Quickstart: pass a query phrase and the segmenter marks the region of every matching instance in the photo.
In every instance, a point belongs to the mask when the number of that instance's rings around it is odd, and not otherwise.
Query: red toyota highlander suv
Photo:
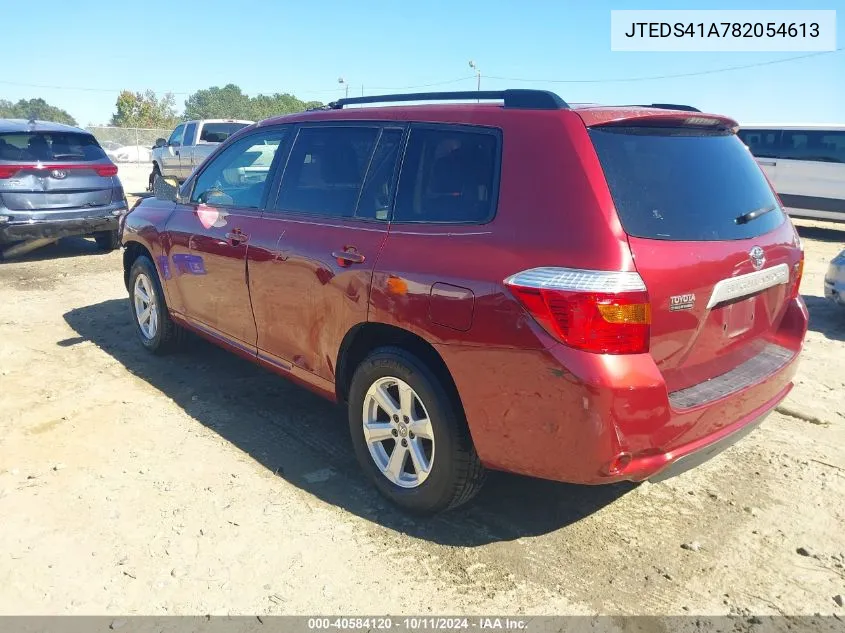
[[[143,200],[122,221],[125,279],[140,342],[153,353],[172,349],[187,329],[347,406],[352,444],[361,465],[382,493],[407,510],[429,514],[466,502],[479,489],[486,468],[585,484],[665,478],[700,463],[751,430],[789,393],[809,316],[798,292],[804,259],[799,239],[767,179],[736,134],[737,122],[685,106],[571,107],[551,92],[507,89],[500,92],[415,94],[343,99],[322,109],[268,120],[243,129],[218,148],[173,195]],[[451,101],[451,103],[353,108],[349,104]]]

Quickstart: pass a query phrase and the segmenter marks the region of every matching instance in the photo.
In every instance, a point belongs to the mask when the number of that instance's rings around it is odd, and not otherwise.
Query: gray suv
[[[0,252],[11,243],[42,238],[57,238],[74,235],[93,236],[101,250],[108,251],[118,247],[118,218],[127,211],[127,203],[122,186],[117,176],[117,169],[91,134],[78,128],[56,123],[10,119],[0,119]]]

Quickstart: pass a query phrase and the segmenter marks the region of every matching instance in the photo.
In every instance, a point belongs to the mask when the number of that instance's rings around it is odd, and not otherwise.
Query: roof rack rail
[[[666,109],[682,111],[701,112],[699,109],[692,106],[679,104],[657,103],[643,105],[637,107],[646,107],[662,109]]]
[[[374,96],[343,98],[328,104],[328,109],[340,109],[348,105],[397,102],[420,101],[484,100],[503,100],[505,108],[522,109],[556,110],[569,108],[568,104],[555,93],[548,91],[525,89],[509,89],[500,91],[470,91],[394,94]]]

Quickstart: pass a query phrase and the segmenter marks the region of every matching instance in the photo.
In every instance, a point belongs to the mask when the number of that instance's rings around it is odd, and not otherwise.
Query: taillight
[[[118,172],[118,167],[114,164],[110,163],[105,165],[99,164],[94,166],[94,169],[97,174],[105,177],[116,176]]]
[[[646,353],[649,348],[651,309],[645,285],[637,272],[612,272],[550,267],[529,269],[507,278],[504,282],[531,315],[549,334],[570,347],[596,353],[617,354]]]
[[[792,283],[790,296],[790,300],[794,299],[799,295],[800,289],[800,284],[802,279],[804,266],[804,254],[802,249],[799,260],[793,265],[792,276]]]
[[[48,164],[37,163],[33,164],[0,165],[0,179],[7,179],[12,177],[22,171],[32,171],[45,173],[54,170],[64,171],[79,170],[93,170],[97,175],[107,177],[116,176],[118,172],[118,167],[112,163],[103,164],[79,163],[62,163]]]

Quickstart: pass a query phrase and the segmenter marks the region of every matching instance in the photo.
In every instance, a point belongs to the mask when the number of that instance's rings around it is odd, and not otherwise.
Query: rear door
[[[777,192],[778,190],[779,173],[778,166],[781,149],[781,130],[771,129],[754,128],[752,129],[742,129],[738,131],[737,135],[749,149],[761,167]]]
[[[249,265],[251,294],[258,333],[258,355],[266,363],[291,371],[304,380],[325,385],[334,381],[335,364],[342,339],[353,326],[367,321],[369,295],[373,269],[387,234],[399,152],[405,130],[401,125],[359,124],[302,126],[291,149],[276,202],[267,211],[260,250],[250,250]]]
[[[31,220],[60,220],[81,218],[96,214],[97,209],[122,200],[123,195],[117,176],[117,170],[92,135],[86,133],[29,131],[25,132],[0,133],[0,207],[9,210],[14,221]]]
[[[628,235],[636,267],[647,287],[652,308],[651,352],[672,392],[725,373],[760,352],[775,335],[792,292],[800,252],[796,245],[796,234],[755,160],[733,132],[667,123],[663,126],[612,126],[591,128],[590,133],[623,226]]]

